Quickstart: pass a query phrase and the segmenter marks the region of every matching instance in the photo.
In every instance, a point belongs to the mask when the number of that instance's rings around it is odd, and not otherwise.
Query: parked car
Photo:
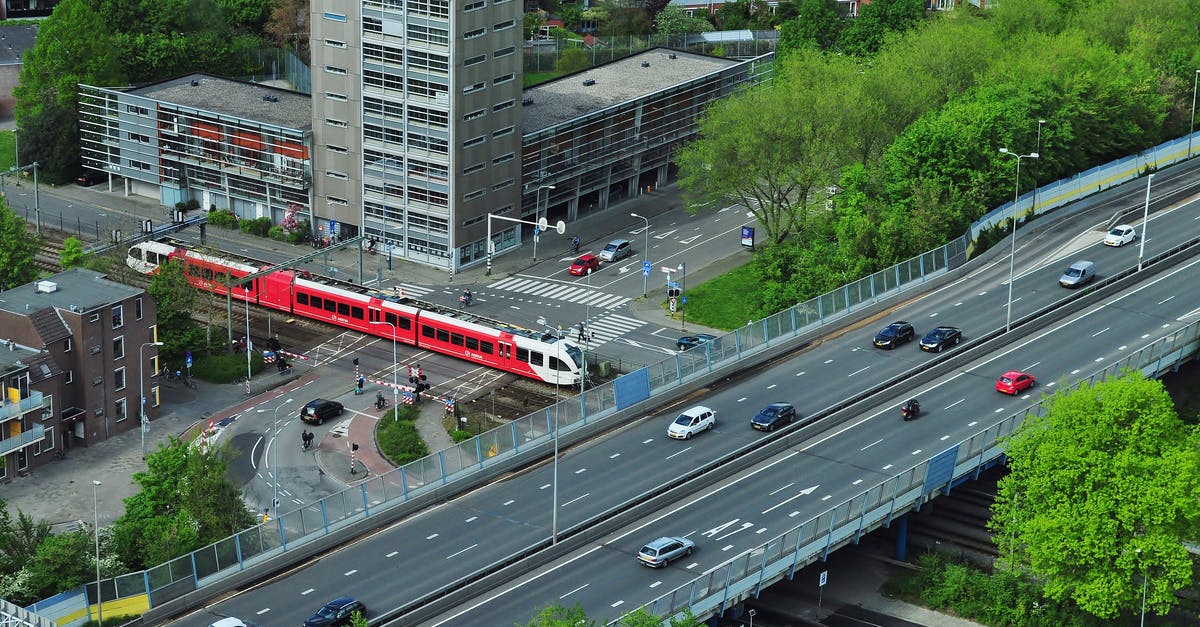
[[[639,551],[637,557],[640,564],[656,568],[666,567],[670,561],[677,558],[691,555],[695,549],[695,543],[686,537],[660,537],[644,545]]]
[[[1020,371],[1007,371],[996,382],[995,389],[1000,392],[1015,395],[1034,386],[1035,382],[1034,375]]]
[[[1104,244],[1109,246],[1120,247],[1135,240],[1137,236],[1135,229],[1131,225],[1118,225],[1108,232],[1104,239]]]
[[[1059,281],[1061,286],[1067,288],[1080,287],[1095,277],[1095,267],[1094,263],[1084,260],[1073,262],[1060,278]]]
[[[84,170],[76,179],[76,183],[81,186],[88,187],[108,181],[108,174],[102,171],[90,170]]]
[[[772,431],[778,426],[792,423],[796,417],[796,410],[792,404],[784,402],[778,402],[769,404],[765,407],[755,416],[751,419],[751,426],[755,429],[763,431]]]
[[[915,337],[915,330],[912,324],[905,321],[897,321],[888,325],[875,335],[874,341],[874,345],[880,348],[891,349],[903,343],[913,340]]]
[[[302,406],[300,416],[303,422],[318,425],[325,423],[323,422],[337,417],[344,413],[344,408],[342,404],[338,402],[330,400],[317,398]]]
[[[589,254],[585,254],[576,259],[569,267],[569,274],[573,276],[582,276],[588,273],[598,270],[600,266],[600,261],[595,255]]]
[[[678,350],[682,351],[697,347],[709,343],[713,343],[717,340],[716,336],[709,334],[695,334],[697,335],[683,336],[677,340],[677,346]]]
[[[944,348],[955,346],[961,342],[962,338],[962,334],[961,330],[955,327],[947,326],[939,326],[932,330],[924,336],[920,343],[920,348],[928,352],[941,352]]]
[[[668,436],[675,439],[689,439],[694,435],[713,428],[715,424],[715,412],[709,408],[702,406],[695,406],[682,412],[670,425],[667,432]]]
[[[351,624],[352,615],[357,611],[366,616],[366,609],[363,603],[351,597],[347,596],[334,599],[324,605],[320,609],[304,622],[304,627],[339,627]]]
[[[611,262],[619,260],[629,256],[632,250],[631,244],[628,240],[618,239],[610,242],[605,246],[599,254],[600,261]]]

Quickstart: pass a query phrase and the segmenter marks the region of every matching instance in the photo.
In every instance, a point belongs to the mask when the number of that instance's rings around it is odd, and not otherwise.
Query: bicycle
[[[182,381],[185,386],[193,390],[197,390],[197,385],[195,381],[187,376],[182,376]]]

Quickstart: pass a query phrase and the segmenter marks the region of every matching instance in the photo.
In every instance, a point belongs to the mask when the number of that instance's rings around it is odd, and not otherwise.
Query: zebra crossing
[[[590,341],[586,343],[588,348],[595,348],[616,339],[645,325],[644,321],[614,313],[606,313],[594,318],[587,324],[590,335]]]
[[[575,303],[603,309],[615,309],[629,302],[630,298],[606,293],[580,285],[517,277],[508,277],[487,286],[491,289],[519,293],[538,298]]]

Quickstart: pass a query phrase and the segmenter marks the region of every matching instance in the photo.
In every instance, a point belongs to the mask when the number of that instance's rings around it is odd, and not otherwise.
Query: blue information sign
[[[192,354],[189,350],[188,352],[187,350],[185,358],[185,362],[187,367],[188,367],[189,369],[193,362]]]
[[[743,247],[752,248],[754,247],[754,239],[755,231],[754,227],[748,226],[741,226],[741,243]]]
[[[644,276],[649,276],[651,272],[652,268],[652,264],[648,261],[644,261],[642,265],[642,272]]]

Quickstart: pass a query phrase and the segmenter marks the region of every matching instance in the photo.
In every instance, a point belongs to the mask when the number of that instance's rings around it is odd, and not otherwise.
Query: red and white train
[[[386,292],[289,269],[281,269],[231,289],[231,298],[348,328],[367,334],[395,339],[399,342],[473,362],[541,381],[563,385],[579,385],[583,354],[578,346],[564,339]],[[127,264],[138,273],[153,274],[164,261],[182,261],[189,284],[222,295],[226,295],[228,277],[239,278],[270,268],[269,264],[231,260],[190,250],[175,242],[151,241],[137,244],[128,249]]]

